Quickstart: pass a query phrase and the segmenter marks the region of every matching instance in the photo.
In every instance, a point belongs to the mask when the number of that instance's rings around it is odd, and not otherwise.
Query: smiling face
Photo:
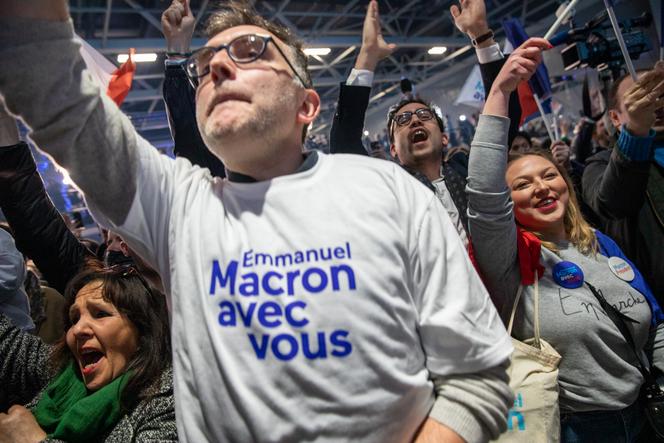
[[[516,220],[527,229],[539,232],[550,239],[561,239],[565,234],[564,220],[569,200],[569,192],[567,184],[555,165],[545,158],[537,155],[526,155],[509,163],[506,173],[506,182],[511,191],[511,195],[514,205],[514,211]]]
[[[95,391],[106,385],[125,372],[138,347],[138,334],[136,328],[129,319],[118,311],[113,304],[103,299],[101,286],[98,280],[85,285],[78,293],[74,303],[69,310],[69,318],[72,326],[66,331],[66,342],[77,363],[85,384],[89,390]]]
[[[287,47],[276,37],[272,35],[273,41],[268,43],[264,54],[257,60],[244,64],[236,64],[229,56],[227,50],[219,50],[210,61],[210,73],[200,79],[196,94],[196,110],[199,129],[206,145],[230,167],[237,161],[250,161],[254,158],[259,158],[277,141],[294,137],[300,139],[302,124],[296,117],[306,94],[315,93],[311,90],[305,90],[294,78],[293,72],[274,45],[279,44],[285,55],[291,56],[291,49]],[[217,34],[207,42],[206,46],[215,47],[228,43],[240,36],[249,34],[270,35],[267,31],[257,26],[243,25],[227,29]]]
[[[443,149],[447,144],[448,140],[446,134],[442,133],[435,118],[423,121],[414,113],[421,108],[427,108],[421,103],[414,102],[407,104],[399,109],[395,114],[398,115],[408,111],[413,113],[410,122],[403,126],[399,126],[396,122],[392,122],[393,134],[393,142],[390,148],[391,153],[393,157],[397,157],[401,164],[408,167],[416,167],[425,162],[435,162],[439,165],[442,160]]]

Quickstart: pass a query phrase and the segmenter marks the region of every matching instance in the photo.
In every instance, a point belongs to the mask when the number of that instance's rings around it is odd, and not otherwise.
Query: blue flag
[[[529,79],[529,83],[534,94],[543,99],[551,95],[551,86],[548,71],[543,63],[539,65],[534,75]],[[529,37],[520,21],[514,17],[510,19],[504,20],[502,24],[507,38],[515,49],[516,48],[526,41]]]

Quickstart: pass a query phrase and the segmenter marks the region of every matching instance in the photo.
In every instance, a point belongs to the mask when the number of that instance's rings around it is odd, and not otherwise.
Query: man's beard
[[[283,92],[275,97],[274,102],[269,106],[264,104],[258,108],[254,107],[251,114],[241,121],[235,121],[231,124],[219,120],[210,115],[204,125],[199,125],[199,129],[204,142],[212,152],[219,156],[229,150],[224,147],[234,148],[228,143],[246,143],[251,140],[263,143],[273,143],[283,123],[283,116],[288,113],[295,99],[295,91],[291,88],[284,87],[275,89]]]

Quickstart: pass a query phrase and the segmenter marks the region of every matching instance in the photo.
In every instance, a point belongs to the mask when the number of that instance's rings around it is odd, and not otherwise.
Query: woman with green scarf
[[[25,333],[12,325],[5,316],[0,316],[0,404],[15,404],[5,413],[0,413],[0,442],[88,442],[177,441],[172,383],[170,335],[165,297],[151,288],[133,267],[105,269],[97,265],[88,266],[70,281],[65,292],[65,334],[54,347],[46,345],[37,337]]]

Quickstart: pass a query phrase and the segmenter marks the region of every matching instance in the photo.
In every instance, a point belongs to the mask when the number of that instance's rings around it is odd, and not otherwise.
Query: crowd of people
[[[502,53],[488,24],[484,0],[464,0],[450,8],[455,26],[474,43],[487,94],[470,146],[450,146],[450,129],[439,106],[413,93],[391,106],[385,124],[389,154],[379,144],[364,146],[364,122],[376,68],[397,49],[383,39],[377,0],[368,1],[360,51],[340,94],[325,151],[303,149],[308,128],[320,112],[321,100],[312,85],[302,44],[290,30],[259,15],[247,2],[229,1],[207,21],[205,47],[190,49],[196,23],[187,0],[173,0],[161,18],[167,45],[164,97],[175,147],[175,159],[161,154],[146,141],[85,71],[65,0],[7,0],[0,2],[0,57],[13,62],[0,68],[0,207],[8,223],[0,228],[0,442],[254,441],[481,442],[489,441],[614,442],[654,441],[659,430],[648,405],[660,397],[654,380],[664,368],[664,150],[664,64],[615,79],[609,91],[605,120],[580,120],[575,138],[541,142],[522,129],[517,87],[531,77],[552,45],[544,38],[531,38],[508,54]],[[524,401],[516,379],[516,353],[526,342],[531,352],[547,352],[547,362],[556,372],[546,434],[526,437],[509,433]],[[19,138],[18,119],[29,128],[29,141],[69,172],[104,234],[102,245],[80,237],[50,201],[27,143]]]

